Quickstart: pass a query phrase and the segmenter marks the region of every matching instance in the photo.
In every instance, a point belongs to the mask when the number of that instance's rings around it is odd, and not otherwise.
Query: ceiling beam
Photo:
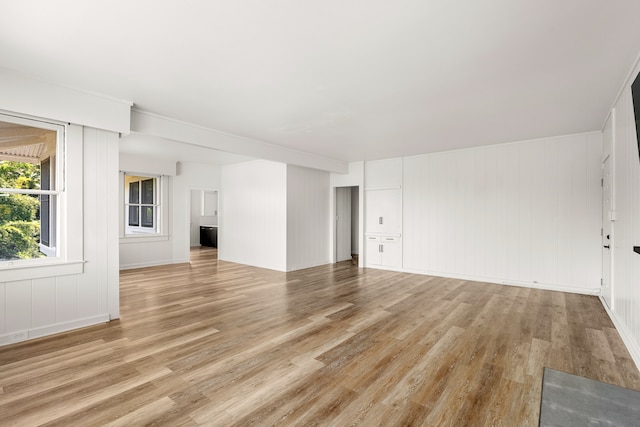
[[[206,148],[289,164],[343,174],[348,172],[348,162],[312,154],[248,138],[238,136],[180,121],[132,108],[131,117],[131,131],[140,133],[188,143]]]

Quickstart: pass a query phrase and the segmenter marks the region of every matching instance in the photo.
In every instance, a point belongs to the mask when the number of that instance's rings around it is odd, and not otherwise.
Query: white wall
[[[221,170],[220,225],[218,232],[219,248],[218,255],[220,260],[246,264],[285,272],[287,268],[287,168],[285,164],[262,160],[257,160],[236,164],[223,166]]]
[[[219,259],[282,271],[291,271],[328,263],[331,255],[328,238],[330,225],[329,208],[329,172],[262,160],[222,166],[222,196],[220,202]]]
[[[614,182],[614,200],[615,221],[613,221],[613,238],[612,242],[613,274],[612,287],[613,306],[610,314],[638,367],[640,365],[640,285],[640,255],[632,251],[633,246],[640,246],[640,160],[638,152],[633,105],[630,86],[638,71],[637,67],[630,80],[624,85],[624,89],[615,105],[614,136],[613,140]]]
[[[287,271],[291,271],[329,263],[331,255],[328,238],[330,226],[329,209],[329,173],[322,171],[289,165],[287,165],[287,216],[286,220],[287,230]]]
[[[436,275],[594,294],[599,291],[601,272],[600,264],[601,191],[600,182],[601,134],[597,132],[404,158],[403,219],[403,266],[405,270]]]
[[[71,235],[82,236],[82,250],[84,263],[78,273],[53,275],[40,273],[38,268],[29,268],[22,271],[2,271],[2,277],[21,275],[26,279],[0,282],[0,345],[68,330],[106,321],[119,317],[118,232],[118,133],[72,126],[67,137],[67,172],[78,181],[67,187],[67,198],[69,209],[80,213],[80,221],[74,213],[68,231]],[[68,239],[71,244],[75,239]]]

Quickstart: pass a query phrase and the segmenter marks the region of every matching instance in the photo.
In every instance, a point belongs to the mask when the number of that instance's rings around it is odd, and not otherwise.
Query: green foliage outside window
[[[40,189],[40,166],[29,163],[9,161],[0,161],[0,188],[31,189]]]
[[[43,256],[38,247],[40,235],[39,210],[40,205],[38,196],[2,193],[0,191],[0,259],[23,259],[35,258]],[[40,170],[39,166],[27,163],[7,161],[0,161],[0,188],[27,189],[40,189]]]

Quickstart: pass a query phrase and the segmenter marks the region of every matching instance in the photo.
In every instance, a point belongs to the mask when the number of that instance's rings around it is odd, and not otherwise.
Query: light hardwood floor
[[[121,272],[121,320],[76,331],[0,348],[0,425],[49,425],[72,426],[111,425],[235,425],[428,426],[537,425],[543,366],[638,390],[640,375],[597,297],[358,268],[347,262],[286,274],[214,260],[215,249],[194,250],[192,263]]]

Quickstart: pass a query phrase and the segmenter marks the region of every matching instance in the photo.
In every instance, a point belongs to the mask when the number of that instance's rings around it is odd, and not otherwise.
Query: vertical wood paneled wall
[[[220,246],[219,259],[282,271],[290,271],[328,263],[330,259],[329,238],[329,173],[280,163],[260,160],[223,166],[222,173],[221,221],[219,231]]]
[[[408,271],[510,284],[516,284],[580,292],[597,293],[600,285],[601,258],[600,245],[601,211],[600,167],[602,138],[600,132],[552,138],[405,158],[403,180],[403,268]]]
[[[640,367],[640,255],[633,252],[633,246],[640,246],[640,160],[638,152],[632,96],[631,95],[630,82],[615,105],[614,152],[614,170],[615,212],[613,249],[613,279],[612,283],[613,305],[613,316],[620,333],[636,362]]]
[[[84,262],[83,273],[14,281],[0,282],[0,345],[90,325],[119,317],[118,292],[119,285],[118,266],[118,133],[78,127],[78,132],[69,132],[67,151],[69,176],[77,177],[82,183],[74,182],[69,184],[67,198],[71,210],[81,206],[84,213],[83,220],[68,224],[69,244],[83,244]]]
[[[291,271],[330,263],[329,233],[330,225],[329,199],[330,195],[329,186],[329,172],[288,165],[287,172],[287,271]]]

